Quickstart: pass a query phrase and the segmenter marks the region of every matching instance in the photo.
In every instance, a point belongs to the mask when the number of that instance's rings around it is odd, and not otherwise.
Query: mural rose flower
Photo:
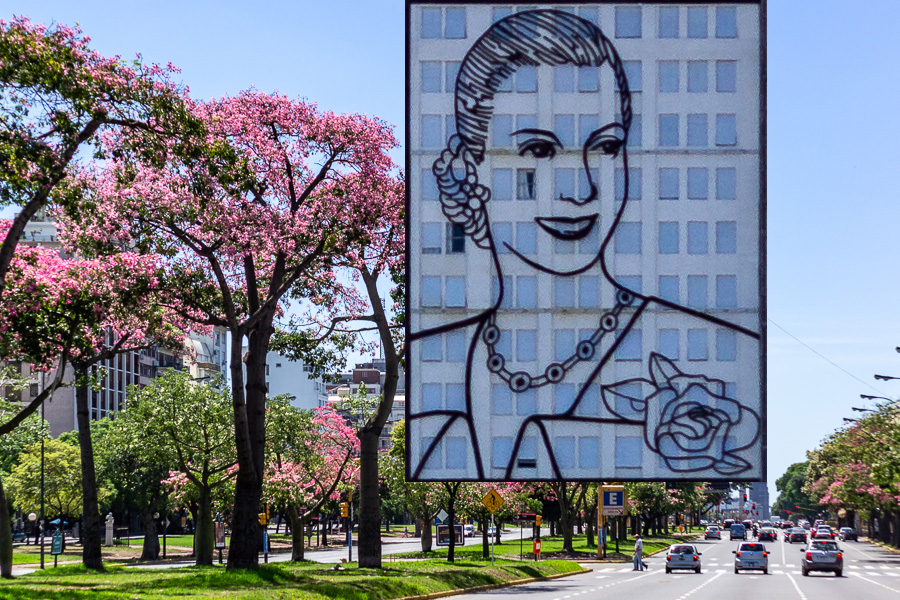
[[[650,379],[633,379],[604,388],[604,397],[609,408],[612,403],[606,397],[626,396],[625,391],[650,388],[651,392],[642,399],[636,398],[634,393],[627,394],[629,402],[626,406],[634,413],[643,413],[645,421],[644,435],[647,445],[664,459],[671,470],[681,472],[692,472],[712,469],[724,476],[740,474],[752,467],[751,463],[738,452],[748,448],[759,438],[761,420],[757,414],[726,395],[724,382],[701,375],[691,375],[681,372],[672,361],[654,352],[650,358]]]

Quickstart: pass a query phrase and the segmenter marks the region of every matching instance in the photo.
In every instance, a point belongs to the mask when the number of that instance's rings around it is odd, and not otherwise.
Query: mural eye
[[[613,158],[617,157],[623,144],[623,140],[616,137],[602,137],[588,147],[588,151],[597,151],[605,155],[612,156]]]
[[[556,148],[552,142],[545,140],[533,139],[522,143],[519,147],[519,155],[522,156],[529,154],[536,158],[553,158],[556,153]]]

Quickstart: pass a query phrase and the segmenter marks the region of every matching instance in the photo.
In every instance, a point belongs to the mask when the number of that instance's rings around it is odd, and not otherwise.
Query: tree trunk
[[[595,523],[597,514],[596,503],[591,510],[585,510],[586,518],[586,530],[587,536],[586,542],[588,547],[594,547],[595,545],[594,541]],[[609,537],[608,531],[606,536]]]
[[[483,558],[486,559],[490,556],[489,551],[488,520],[486,516],[480,520],[480,524],[482,531],[483,554]]]
[[[159,559],[160,551],[160,545],[156,521],[153,517],[153,506],[148,509],[141,511],[141,517],[144,533],[142,552],[140,560],[155,560]]]
[[[574,554],[573,537],[573,527],[569,493],[569,484],[564,481],[550,483],[556,495],[560,510],[559,528],[562,530],[563,546],[562,550],[570,554]]]
[[[3,518],[0,522],[0,578],[8,579],[12,577],[13,548],[12,541],[11,524],[9,520],[6,516],[8,513],[8,504],[3,485],[2,477],[0,477],[0,518]]]
[[[496,546],[501,544],[501,536],[502,522],[497,518],[495,521],[495,532],[494,534],[495,538],[494,542]]]
[[[304,528],[305,524],[302,520],[296,506],[288,505],[287,510],[291,528],[291,538],[292,542],[291,557],[291,561],[304,561]]]
[[[89,398],[89,389],[87,385],[88,370],[87,366],[78,366],[76,370],[76,409],[79,443],[81,452],[83,516],[83,547],[82,556],[83,564],[87,569],[104,570],[102,561],[101,522],[98,503],[96,473],[90,427]]]
[[[359,498],[359,514],[358,559],[360,568],[381,568],[381,538],[380,525],[381,521],[379,484],[378,477],[378,444],[380,429],[376,431],[368,425],[357,433],[360,440],[360,475]]]
[[[215,537],[213,518],[211,508],[211,490],[205,486],[199,486],[199,497],[195,539],[195,564],[199,566],[204,565],[213,566],[214,542],[214,535]],[[231,539],[234,539],[234,531]]]
[[[232,332],[231,365],[234,414],[235,440],[239,468],[235,483],[235,497],[231,539],[228,557],[227,569],[257,569],[259,561],[259,549],[260,527],[258,520],[258,513],[261,501],[265,452],[265,408],[267,394],[265,376],[265,363],[270,338],[273,331],[272,322],[273,312],[260,320],[255,328],[248,333],[248,350],[245,361],[241,351],[242,337]],[[240,388],[245,376],[242,368],[246,367],[246,388]]]
[[[456,517],[455,508],[456,495],[462,482],[442,482],[448,494],[448,504],[447,509],[448,515],[447,522],[449,525],[449,533],[448,562],[454,562],[455,558],[455,521]]]
[[[429,517],[422,520],[423,525],[421,531],[421,545],[423,554],[432,551],[432,529]]]

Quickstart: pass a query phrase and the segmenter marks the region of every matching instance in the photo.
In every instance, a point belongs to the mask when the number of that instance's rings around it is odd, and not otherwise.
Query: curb
[[[593,571],[590,569],[581,569],[583,570],[538,577],[506,581],[501,583],[491,584],[461,589],[450,590],[428,594],[402,597],[396,600],[429,600],[470,593],[476,593],[542,581],[550,580],[587,573]]]

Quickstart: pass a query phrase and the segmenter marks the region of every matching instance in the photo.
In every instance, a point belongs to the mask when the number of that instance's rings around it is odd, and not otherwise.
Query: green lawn
[[[693,538],[697,534],[684,534],[679,536],[648,536],[644,538],[644,554],[648,555],[666,548],[675,543],[684,542],[688,537]],[[466,538],[464,546],[455,548],[455,555],[470,558],[480,558],[482,554],[482,538],[479,534],[472,538]],[[506,540],[501,544],[494,546],[494,555],[500,557],[518,558],[520,554],[520,542],[516,540]],[[563,547],[563,536],[546,537],[542,538],[542,554],[549,557],[561,552]],[[589,547],[587,543],[586,535],[574,535],[573,540],[573,550],[582,557],[587,558],[586,553],[596,557],[597,550],[596,545]],[[634,545],[634,539],[629,537],[628,541],[619,541],[620,560],[630,560]],[[521,545],[522,552],[526,558],[532,556],[532,540],[525,538]],[[606,554],[608,559],[614,559],[615,541],[610,540]],[[447,548],[434,546],[435,551],[427,556],[446,556]],[[406,558],[422,557],[423,553],[408,553],[399,555]]]
[[[332,571],[325,565],[313,563],[261,565],[256,572],[226,572],[222,567],[199,567],[184,569],[144,570],[113,567],[103,574],[87,572],[80,566],[70,566],[22,576],[10,581],[0,581],[0,600],[22,600],[36,598],[75,600],[80,599],[103,600],[137,599],[144,600],[169,600],[173,598],[233,598],[245,600],[281,599],[326,600],[387,600],[423,594],[495,584],[521,579],[565,573],[576,573],[582,570],[578,563],[563,561],[524,562],[516,561],[498,561],[492,568],[489,561],[459,561],[452,565],[442,560],[386,563],[383,570],[359,570],[351,563],[345,571]]]

